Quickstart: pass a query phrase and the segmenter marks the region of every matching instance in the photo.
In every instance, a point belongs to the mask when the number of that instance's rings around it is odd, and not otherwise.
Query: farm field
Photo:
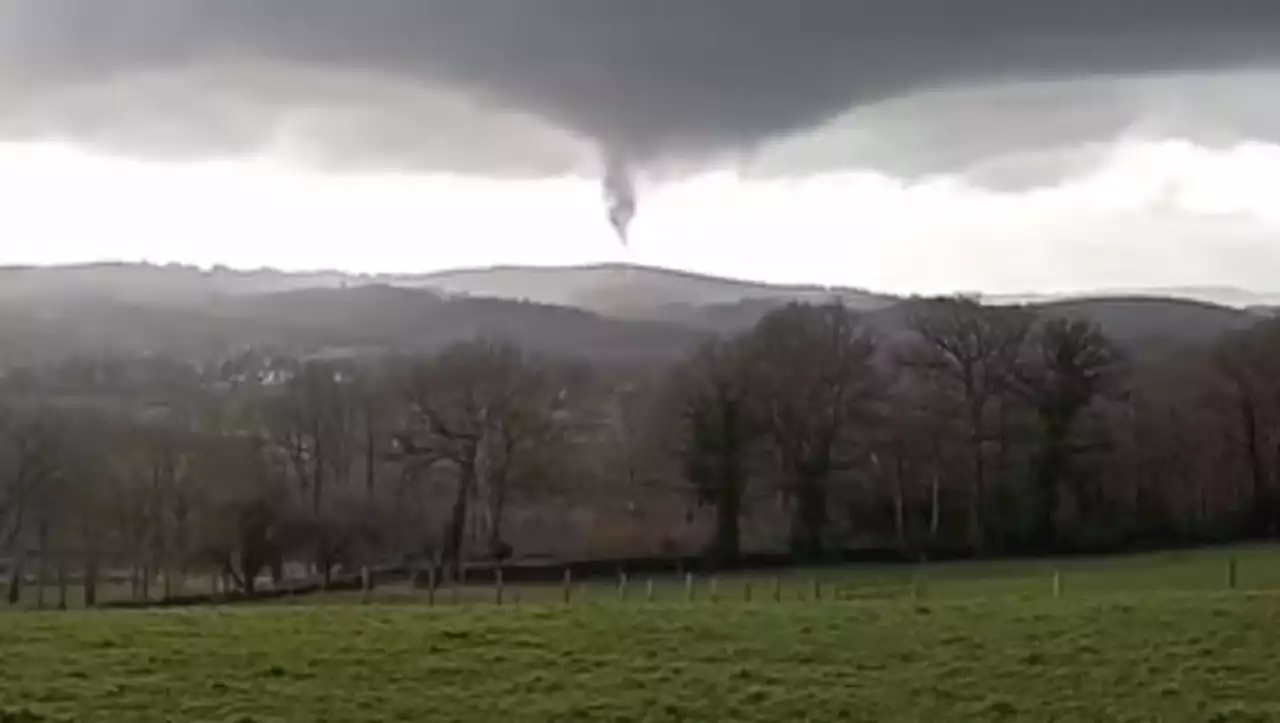
[[[0,721],[333,721],[914,721],[919,720],[1280,721],[1280,598],[1264,593],[1150,594],[1123,593],[1075,599],[916,602],[723,603],[431,608],[401,605],[245,608],[197,611],[6,615],[0,633]]]
[[[772,600],[772,575],[724,577],[712,600],[709,581],[700,581],[688,603],[683,579],[658,579],[651,603],[637,590],[624,601],[606,581],[573,589],[573,603],[563,605],[560,587],[509,588],[499,608],[490,589],[465,588],[451,605],[448,590],[430,608],[422,595],[389,587],[358,606],[359,595],[334,595],[263,606],[151,612],[48,612],[0,616],[0,721],[258,722],[327,721],[913,721],[917,720],[1280,721],[1280,555],[1272,548],[1238,548],[1099,559],[944,564],[925,569],[861,567],[795,572],[782,578],[782,602]],[[1236,560],[1237,590],[1225,589],[1229,559]],[[1063,581],[1055,597],[1051,581],[1056,571]],[[749,603],[743,599],[748,582],[757,591]],[[824,594],[813,600],[815,578]]]

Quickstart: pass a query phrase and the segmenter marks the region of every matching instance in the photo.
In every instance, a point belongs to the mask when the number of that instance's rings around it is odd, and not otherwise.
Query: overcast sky
[[[0,263],[57,263],[113,258],[192,263],[405,272],[500,263],[552,264],[631,261],[765,280],[859,285],[889,291],[1045,291],[1103,287],[1228,284],[1275,291],[1280,245],[1280,102],[1280,4],[1264,0],[1032,3],[1021,0],[680,0],[70,0],[0,0]],[[603,157],[625,158],[637,181],[639,210],[624,249],[607,224],[599,178]]]

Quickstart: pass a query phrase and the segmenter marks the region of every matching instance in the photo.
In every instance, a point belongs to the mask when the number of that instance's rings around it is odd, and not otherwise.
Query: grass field
[[[0,616],[0,722],[17,721],[334,721],[724,721],[786,723],[793,721],[1280,721],[1280,595],[1262,591],[1280,580],[1280,553],[1259,549],[1056,563],[982,563],[929,568],[927,592],[911,597],[906,573],[869,568],[823,572],[829,592],[821,601],[799,600],[802,574],[780,604],[760,595],[749,604],[724,592],[745,580],[723,580],[721,601],[682,602],[682,584],[662,581],[652,602],[619,602],[602,587],[571,605],[532,602],[538,595],[526,590],[520,605],[471,605],[377,604],[282,605],[190,611],[110,613],[37,613]],[[1224,590],[1226,555],[1238,558],[1240,590]],[[1055,569],[1064,571],[1062,596],[1053,597],[1050,580]]]

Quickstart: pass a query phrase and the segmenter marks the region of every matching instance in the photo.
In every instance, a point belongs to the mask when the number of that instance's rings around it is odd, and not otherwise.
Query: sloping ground
[[[190,613],[72,614],[9,617],[0,628],[0,720],[155,723],[201,721],[347,723],[398,721],[638,721],[1022,721],[1266,721],[1280,715],[1280,604],[1274,596],[1172,596],[1144,594],[1077,599],[1007,600],[959,603],[772,603],[616,604],[447,610],[410,606],[247,609]]]
[[[894,297],[850,288],[765,284],[673,270],[623,264],[601,264],[581,267],[499,267],[450,271],[404,278],[404,282],[435,288],[448,293],[534,301],[582,308],[609,315],[649,318],[651,311],[670,305],[695,307],[761,299],[785,300],[818,298],[839,295],[856,306],[890,303]]]
[[[1097,322],[1109,336],[1122,344],[1133,346],[1148,344],[1197,345],[1210,343],[1228,332],[1250,327],[1266,317],[1238,309],[1179,299],[1134,297],[1113,297],[1049,302],[1033,304],[1028,307],[1045,315],[1090,319]],[[909,323],[913,303],[908,301],[867,313],[867,320],[889,339],[902,340],[909,338]]]
[[[271,269],[245,271],[217,268],[209,270],[174,264],[162,265],[121,262],[106,262],[52,267],[0,267],[0,301],[16,300],[35,303],[74,299],[106,299],[117,302],[142,304],[160,302],[175,304],[201,303],[218,297],[277,292],[309,288],[330,288],[371,283],[371,278],[332,271],[305,273],[289,273]]]
[[[110,265],[99,267],[26,271],[49,285],[42,288],[16,270],[0,270],[0,278],[21,278],[30,295],[0,288],[0,367],[87,354],[168,354],[202,359],[249,347],[270,349],[289,354],[338,353],[387,350],[430,350],[477,336],[504,336],[534,350],[614,360],[664,360],[680,356],[710,332],[735,333],[751,327],[765,313],[792,300],[824,301],[836,297],[861,311],[890,338],[904,335],[910,302],[849,289],[776,287],[638,267],[604,266],[575,269],[494,269],[392,279],[394,284],[429,286],[437,281],[449,289],[488,293],[509,298],[450,297],[427,289],[376,283],[365,277],[349,286],[333,286],[341,277],[202,272],[180,268]],[[1261,313],[1192,301],[1147,297],[1112,297],[1040,303],[1035,307],[1053,313],[1094,318],[1117,340],[1135,343],[1150,341],[1201,344],[1266,317]],[[314,282],[314,287],[258,294],[245,290]],[[555,301],[565,305],[512,301],[522,289],[542,302]]]
[[[1230,331],[1246,328],[1270,316],[1258,310],[1245,310],[1182,299],[1147,297],[1101,297],[1073,300],[1030,303],[1029,308],[1047,314],[1096,320],[1113,338],[1125,343],[1170,342],[1181,344],[1201,344],[1209,342]],[[790,298],[757,298],[737,302],[695,306],[672,304],[645,310],[646,317],[721,333],[738,333],[749,329],[766,314],[794,300]],[[872,298],[850,299],[834,296],[814,296],[808,300],[819,303],[840,298],[849,307],[864,313],[868,321],[890,340],[908,339],[912,301],[888,301]]]
[[[1208,343],[1227,332],[1247,328],[1258,322],[1261,317],[1243,310],[1183,299],[1132,297],[1111,297],[1052,302],[1038,306],[1046,312],[1072,317],[1086,317],[1097,320],[1113,338],[1134,342],[1153,340],[1174,340],[1190,343]]]
[[[827,289],[815,286],[766,284],[665,269],[625,264],[554,267],[503,266],[416,274],[355,275],[338,272],[288,273],[269,269],[242,271],[227,269],[204,270],[189,266],[104,263],[50,268],[0,268],[0,301],[45,302],[70,299],[104,299],[127,303],[197,304],[220,298],[312,289],[332,289],[376,285],[435,290],[451,295],[494,298],[578,307],[600,313],[633,316],[640,310],[671,303],[697,306],[760,298],[808,298],[836,293],[854,302],[886,303],[894,297],[848,288]]]
[[[551,353],[580,355],[590,358],[670,358],[684,352],[702,338],[701,334],[682,326],[642,320],[630,321],[609,318],[576,308],[485,298],[442,298],[431,291],[403,289],[387,286],[369,286],[344,289],[316,289],[237,299],[232,305],[244,320],[290,331],[299,344],[433,350],[454,342],[483,336],[508,338],[530,349]]]
[[[255,346],[294,353],[346,348],[365,349],[433,350],[457,341],[483,336],[505,336],[533,350],[614,359],[664,359],[680,355],[702,338],[702,333],[682,325],[605,318],[579,309],[488,299],[444,299],[428,291],[371,286],[342,289],[314,289],[230,298],[197,305],[175,305],[112,302],[102,299],[0,308],[0,350],[12,362],[62,358],[78,354],[174,354],[200,358]]]

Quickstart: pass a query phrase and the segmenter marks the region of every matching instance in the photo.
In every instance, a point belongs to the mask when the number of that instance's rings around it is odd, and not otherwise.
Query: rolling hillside
[[[729,305],[747,301],[840,298],[854,308],[878,308],[894,302],[894,297],[851,288],[828,288],[813,286],[771,285],[664,269],[618,264],[605,264],[579,267],[500,267],[451,271],[412,277],[393,277],[392,281],[432,287],[451,294],[527,300],[582,308],[604,314],[628,317],[680,317],[680,309],[691,309],[711,305]]]
[[[128,354],[174,354],[205,359],[252,346],[294,354],[435,349],[454,341],[481,336],[506,336],[533,349],[605,359],[656,360],[677,357],[710,332],[725,333],[747,329],[768,311],[790,301],[838,299],[867,313],[890,334],[906,322],[899,298],[850,289],[775,286],[648,268],[609,265],[574,268],[469,270],[419,276],[362,277],[336,273],[292,274],[269,270],[248,272],[127,264],[31,269],[0,269],[0,364],[29,363],[75,355]],[[1142,295],[1110,295],[1063,300],[1047,299],[1031,304],[1061,313],[1094,317],[1120,341],[1163,340],[1198,344],[1255,322],[1263,312],[1193,300]]]
[[[173,354],[194,358],[218,357],[248,347],[267,348],[292,355],[397,350],[434,350],[458,340],[486,336],[510,338],[529,348],[554,353],[570,353],[598,359],[637,359],[668,358],[681,354],[701,338],[702,333],[683,325],[613,319],[572,308],[490,299],[445,299],[432,292],[380,286],[324,288],[219,298],[200,304],[177,305],[76,298],[41,303],[0,305],[0,362],[31,363],[79,355],[150,355]]]

